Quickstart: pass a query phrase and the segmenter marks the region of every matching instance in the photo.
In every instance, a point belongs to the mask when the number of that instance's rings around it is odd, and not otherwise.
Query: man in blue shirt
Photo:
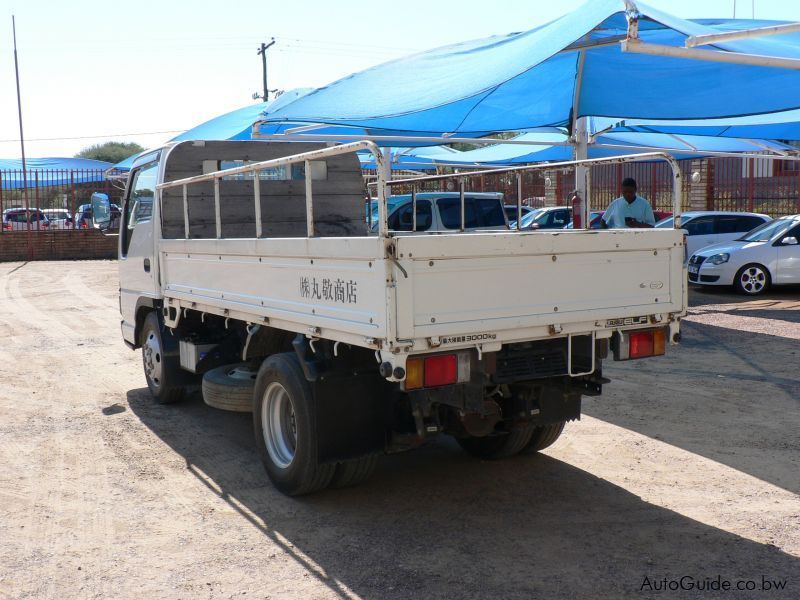
[[[612,202],[601,218],[601,224],[603,228],[652,228],[655,224],[655,218],[651,206],[647,200],[637,195],[637,184],[633,178],[625,178],[622,183],[622,196]]]

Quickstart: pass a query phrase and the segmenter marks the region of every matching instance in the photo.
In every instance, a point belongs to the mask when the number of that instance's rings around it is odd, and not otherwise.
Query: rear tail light
[[[619,332],[614,338],[612,344],[614,355],[614,360],[627,360],[664,355],[666,346],[666,328],[660,328],[656,329],[650,329],[627,332]]]
[[[421,356],[408,358],[406,365],[406,377],[404,381],[404,389],[409,390],[437,387],[466,382],[470,380],[470,354],[468,351],[455,353],[434,355],[425,357]]]

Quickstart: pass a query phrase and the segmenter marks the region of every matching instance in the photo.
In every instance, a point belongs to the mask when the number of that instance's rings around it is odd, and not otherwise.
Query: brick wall
[[[693,159],[691,162],[691,167],[688,175],[689,179],[689,209],[695,211],[704,211],[710,209],[708,194],[709,180],[710,173],[708,159]],[[695,182],[691,178],[694,173],[699,173],[699,179]]]
[[[95,229],[90,230],[32,231],[0,231],[0,261],[55,260],[110,259],[117,257],[118,235],[105,235]]]

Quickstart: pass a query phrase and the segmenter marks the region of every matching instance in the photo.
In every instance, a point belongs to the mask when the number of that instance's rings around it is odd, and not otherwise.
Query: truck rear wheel
[[[166,404],[180,401],[185,395],[186,389],[182,382],[182,373],[180,367],[177,342],[170,334],[165,332],[155,312],[150,312],[145,319],[141,337],[141,343],[144,372],[148,387],[155,401],[160,404]]]
[[[378,454],[368,456],[341,462],[337,464],[334,475],[329,485],[332,488],[343,488],[357,485],[367,480],[374,473],[378,460]]]
[[[316,435],[316,409],[312,390],[304,375],[296,353],[282,353],[273,355],[266,359],[259,370],[254,391],[254,425],[256,445],[268,475],[276,488],[287,495],[294,496],[311,493],[326,488],[335,474],[336,464],[319,464]]]
[[[533,426],[527,425],[507,433],[481,437],[457,438],[459,445],[468,453],[476,458],[487,459],[500,459],[516,455],[526,448],[530,441],[534,430]]]
[[[557,423],[535,427],[530,440],[524,451],[527,452],[537,452],[546,448],[553,444],[560,436],[565,426],[565,421]]]

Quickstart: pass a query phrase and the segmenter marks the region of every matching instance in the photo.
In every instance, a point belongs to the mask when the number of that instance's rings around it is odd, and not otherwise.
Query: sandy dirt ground
[[[583,420],[569,424],[562,438],[544,453],[497,462],[476,462],[446,438],[417,451],[383,458],[373,479],[359,487],[290,500],[273,490],[255,453],[250,416],[209,409],[197,395],[178,405],[158,406],[149,401],[138,354],[123,346],[119,326],[115,262],[0,263],[0,571],[0,598],[439,598],[800,597],[800,289],[776,291],[762,300],[748,300],[725,293],[693,292],[682,345],[661,359],[607,364],[605,374],[612,379],[602,397],[585,400]],[[752,591],[656,590],[683,577],[684,585],[710,580],[757,587]],[[787,581],[785,590],[760,591],[767,581]]]

